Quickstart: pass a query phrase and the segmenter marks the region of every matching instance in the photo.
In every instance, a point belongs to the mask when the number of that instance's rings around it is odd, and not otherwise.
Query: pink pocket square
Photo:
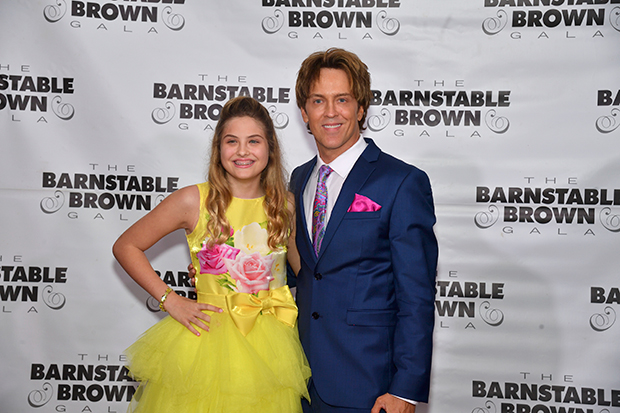
[[[381,205],[380,205],[373,201],[369,198],[363,195],[355,194],[354,200],[346,212],[370,212],[377,211],[381,209]]]

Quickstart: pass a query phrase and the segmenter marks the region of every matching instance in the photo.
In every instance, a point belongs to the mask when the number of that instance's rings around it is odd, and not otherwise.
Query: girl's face
[[[244,116],[230,119],[222,130],[221,151],[221,163],[228,174],[227,179],[235,195],[235,188],[248,188],[248,185],[256,185],[260,188],[260,175],[267,165],[269,160],[269,147],[262,124],[250,117]]]

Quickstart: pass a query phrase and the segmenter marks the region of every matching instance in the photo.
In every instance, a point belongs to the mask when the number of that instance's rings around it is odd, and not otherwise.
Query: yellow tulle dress
[[[286,250],[273,251],[267,246],[266,216],[263,209],[263,199],[233,199],[226,213],[228,219],[234,231],[226,243],[209,248],[205,241],[207,214],[204,205],[208,190],[208,183],[198,185],[201,197],[200,219],[195,229],[187,237],[193,265],[197,269],[196,286],[199,301],[213,304],[223,309],[222,313],[209,313],[211,317],[210,330],[197,337],[169,316],[159,322],[148,330],[125,351],[131,373],[140,384],[129,406],[129,412],[167,413],[262,412],[278,413],[301,412],[301,397],[309,398],[306,385],[310,374],[310,369],[299,340],[296,323],[297,309],[286,282]]]

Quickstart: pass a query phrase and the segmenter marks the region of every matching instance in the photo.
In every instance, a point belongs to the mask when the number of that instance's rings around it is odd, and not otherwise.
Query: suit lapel
[[[368,145],[353,167],[344,183],[330,216],[329,220],[321,246],[318,259],[322,255],[327,248],[337,230],[349,207],[354,200],[355,194],[359,192],[369,177],[375,169],[374,163],[378,158],[380,151],[371,139],[365,139]]]
[[[315,263],[316,259],[306,220],[306,215],[303,195],[312,172],[318,159],[316,157],[301,167],[297,184],[299,185],[299,189],[295,191],[296,193],[296,207],[298,212],[297,227],[296,229],[298,233],[297,240],[301,238],[302,242],[298,242],[297,248],[301,256],[309,260],[309,262]],[[298,236],[302,234],[304,235],[302,237]]]

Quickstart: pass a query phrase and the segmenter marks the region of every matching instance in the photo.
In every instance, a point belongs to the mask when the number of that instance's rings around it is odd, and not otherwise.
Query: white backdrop
[[[375,95],[366,132],[382,149],[427,171],[433,184],[438,221],[435,229],[440,243],[434,361],[430,404],[418,407],[421,413],[477,413],[620,412],[620,321],[620,256],[620,4],[619,0],[254,0],[204,1],[186,0],[1,0],[0,11],[0,412],[123,412],[134,388],[124,369],[123,350],[163,315],[113,260],[111,246],[120,233],[175,189],[205,180],[207,150],[220,105],[240,92],[258,97],[269,108],[278,127],[289,170],[314,155],[313,138],[307,134],[294,100],[294,82],[300,62],[311,52],[337,46],[356,52],[370,67]],[[175,233],[148,252],[154,266],[175,290],[191,295],[184,272],[189,261],[183,233]]]

